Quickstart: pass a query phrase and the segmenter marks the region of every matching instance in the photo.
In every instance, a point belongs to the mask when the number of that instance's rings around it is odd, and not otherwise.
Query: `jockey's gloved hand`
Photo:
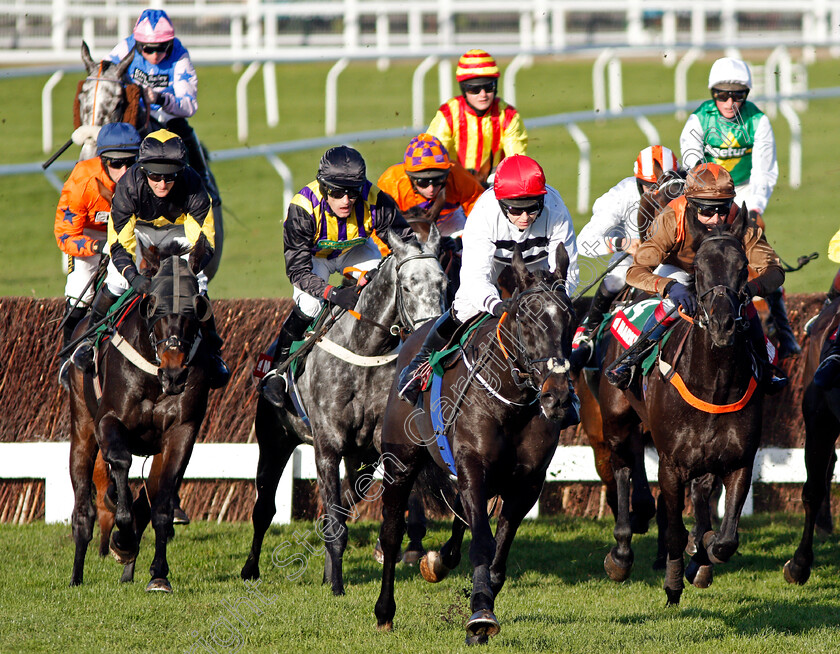
[[[141,274],[137,274],[130,282],[131,287],[140,295],[146,294],[150,289],[151,284],[151,280],[145,276]]]
[[[101,239],[94,239],[91,244],[91,250],[96,254],[100,254],[105,244],[105,238]]]
[[[739,294],[739,299],[745,304],[751,301],[758,293],[756,287],[752,282],[749,281],[744,284]]]
[[[513,303],[513,299],[509,298],[501,301],[492,307],[492,316],[499,318],[506,312],[507,312]]]
[[[697,302],[695,294],[687,286],[675,281],[671,281],[666,288],[666,296],[675,303],[680,305],[684,313],[691,315],[695,313],[697,306]]]
[[[358,301],[358,292],[357,287],[353,286],[341,287],[327,286],[323,297],[333,304],[348,310],[354,309]]]

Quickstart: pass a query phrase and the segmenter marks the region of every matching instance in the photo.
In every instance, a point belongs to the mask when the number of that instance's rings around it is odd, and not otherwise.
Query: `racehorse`
[[[825,511],[836,458],[834,443],[840,433],[840,388],[819,388],[812,382],[814,373],[829,347],[828,337],[840,326],[840,299],[835,299],[831,305],[823,310],[811,328],[803,381],[806,385],[802,402],[802,411],[806,430],[805,449],[805,459],[807,478],[802,490],[802,498],[805,509],[805,523],[802,538],[793,556],[784,566],[784,577],[789,583],[804,584],[809,580],[814,558],[813,541],[815,526],[819,527],[820,512]]]
[[[695,281],[699,307],[697,320],[679,322],[659,351],[657,369],[647,378],[643,394],[637,379],[624,393],[601,379],[600,396],[604,432],[611,449],[618,494],[615,534],[616,544],[605,558],[605,571],[616,582],[628,578],[633,561],[629,515],[629,478],[633,460],[628,451],[629,436],[640,421],[648,426],[659,455],[660,502],[664,502],[667,524],[664,537],[667,551],[665,586],[668,604],[678,604],[683,590],[682,574],[698,588],[712,584],[713,564],[727,561],[737,551],[739,516],[749,489],[754,459],[761,433],[763,395],[753,376],[743,302],[739,294],[747,280],[747,260],[742,241],[749,222],[744,207],[732,224],[717,227],[707,233],[699,233],[691,220],[686,238],[695,239]],[[708,489],[712,475],[720,475],[727,490],[725,513],[719,532],[713,532],[707,502],[701,502],[695,513],[700,538],[688,568],[684,569],[683,553],[689,538],[682,519],[686,483],[702,477]],[[606,360],[617,358],[619,345],[614,341],[609,347]]]
[[[206,251],[206,240],[202,235],[190,255],[188,263],[175,252],[142,252],[153,276],[149,293],[131,306],[119,322],[112,337],[99,352],[97,380],[73,368],[70,381],[71,437],[70,469],[75,498],[72,525],[76,548],[71,585],[82,584],[85,554],[92,535],[95,514],[91,489],[96,454],[100,451],[110,471],[110,484],[104,500],[113,506],[118,530],[111,535],[110,551],[121,564],[134,565],[142,532],[150,520],[155,530],[155,553],[148,590],[171,592],[166,555],[167,542],[173,535],[174,496],[182,479],[205,413],[210,386],[206,370],[207,353],[200,336],[200,324],[213,314],[209,300],[199,293],[196,275]],[[133,507],[127,476],[133,455],[157,456],[139,502]]]
[[[302,443],[314,444],[319,491],[330,528],[326,543],[324,582],[329,583],[337,596],[344,593],[342,558],[347,542],[346,521],[356,499],[351,494],[349,512],[342,502],[339,465],[343,457],[351,489],[356,489],[360,465],[376,459],[372,445],[381,428],[387,392],[395,375],[397,352],[401,346],[400,332],[410,333],[425,322],[440,315],[445,307],[447,279],[438,262],[439,233],[434,226],[426,243],[421,245],[415,240],[404,243],[392,233],[385,235],[393,253],[382,260],[372,280],[363,287],[354,314],[341,311],[333,314],[334,324],[307,357],[304,370],[294,382],[297,397],[307,416],[304,420],[295,409],[278,409],[262,398],[258,401],[255,430],[260,452],[256,478],[257,496],[252,515],[254,532],[250,553],[241,571],[242,579],[259,579],[259,562],[263,540],[275,510],[275,493],[282,473],[294,449]]]
[[[96,152],[96,139],[100,127],[110,122],[127,122],[133,124],[143,136],[157,128],[148,111],[148,104],[143,97],[143,89],[124,76],[134,56],[132,51],[116,65],[107,59],[98,63],[93,61],[86,43],[82,41],[81,54],[87,73],[86,79],[79,82],[74,105],[74,130],[73,140],[82,146],[80,160],[94,157]],[[224,239],[223,215],[221,205],[214,203],[213,214],[215,233],[215,245],[213,257],[204,270],[209,280],[216,274],[221,258]]]
[[[573,322],[571,304],[564,286],[570,260],[562,243],[557,250],[555,272],[529,273],[519,250],[515,251],[512,266],[517,293],[508,312],[498,319],[484,321],[476,330],[469,345],[463,346],[462,356],[445,373],[440,384],[440,398],[431,399],[431,393],[424,393],[423,408],[416,408],[398,398],[396,382],[391,386],[381,437],[381,449],[384,462],[383,522],[379,533],[384,553],[382,587],[375,609],[378,630],[391,630],[396,609],[394,594],[394,574],[404,527],[404,513],[412,485],[420,470],[430,462],[457,473],[458,496],[453,507],[457,516],[453,523],[452,536],[439,553],[431,551],[421,562],[421,572],[428,581],[438,581],[459,563],[462,538],[468,524],[473,537],[469,555],[474,568],[471,604],[473,614],[466,626],[468,643],[484,643],[501,629],[493,612],[495,599],[504,584],[508,554],[519,524],[538,498],[562,429],[577,422],[577,408],[568,375]],[[397,366],[406,366],[423,342],[428,326],[406,341]],[[502,498],[502,507],[494,540],[487,515],[487,500],[496,494]],[[429,411],[440,406],[448,424],[433,426]],[[441,454],[445,440],[452,452],[446,461]],[[444,434],[440,444],[432,432]]]

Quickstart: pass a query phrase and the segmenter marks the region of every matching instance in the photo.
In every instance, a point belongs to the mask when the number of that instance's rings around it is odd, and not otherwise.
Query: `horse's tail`
[[[449,474],[433,462],[428,462],[421,470],[415,485],[415,490],[419,492],[426,513],[434,517],[441,516],[450,516],[457,492],[457,487],[451,479]]]

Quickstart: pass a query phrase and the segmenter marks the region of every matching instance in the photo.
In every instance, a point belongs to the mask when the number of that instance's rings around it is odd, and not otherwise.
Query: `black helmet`
[[[140,145],[138,161],[143,169],[149,172],[159,174],[170,174],[179,172],[185,167],[187,159],[187,152],[181,137],[170,131],[163,129],[151,133],[144,139]]]
[[[339,146],[328,149],[322,157],[320,161],[317,178],[320,183],[336,187],[362,187],[366,181],[366,166],[364,160],[358,151],[347,146]]]

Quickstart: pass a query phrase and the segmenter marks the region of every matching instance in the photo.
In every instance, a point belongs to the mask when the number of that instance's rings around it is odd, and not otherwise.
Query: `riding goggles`
[[[749,93],[749,90],[725,90],[713,88],[711,91],[712,97],[715,101],[726,102],[731,98],[736,102],[741,102],[745,101]]]
[[[708,217],[712,217],[716,214],[725,217],[729,214],[732,204],[732,199],[726,200],[708,200],[692,199],[688,202],[697,210],[698,214]]]
[[[333,199],[341,199],[346,196],[351,200],[356,200],[362,195],[362,187],[336,187],[324,185],[326,194]]]
[[[170,173],[166,174],[154,173],[144,169],[144,173],[149,180],[153,182],[160,182],[162,181],[167,183],[174,182],[177,176],[177,173]]]
[[[137,47],[144,53],[147,54],[166,53],[170,49],[172,42],[171,41],[163,43],[137,43]]]
[[[409,175],[410,178],[415,185],[420,188],[426,188],[430,186],[441,186],[445,185],[448,178],[448,174],[445,174],[432,177],[418,177]]]
[[[117,158],[113,158],[102,156],[101,159],[104,165],[114,169],[120,169],[124,167],[129,167],[133,165],[136,161],[136,157]]]
[[[464,92],[467,93],[477,95],[483,91],[489,94],[496,92],[497,86],[495,82],[488,82],[488,83],[473,85],[468,84],[464,84]]]
[[[544,206],[544,201],[537,201],[536,203],[522,207],[518,207],[512,206],[502,200],[499,200],[500,207],[505,214],[509,216],[518,216],[523,214],[527,214],[531,217],[536,217],[542,210]]]

